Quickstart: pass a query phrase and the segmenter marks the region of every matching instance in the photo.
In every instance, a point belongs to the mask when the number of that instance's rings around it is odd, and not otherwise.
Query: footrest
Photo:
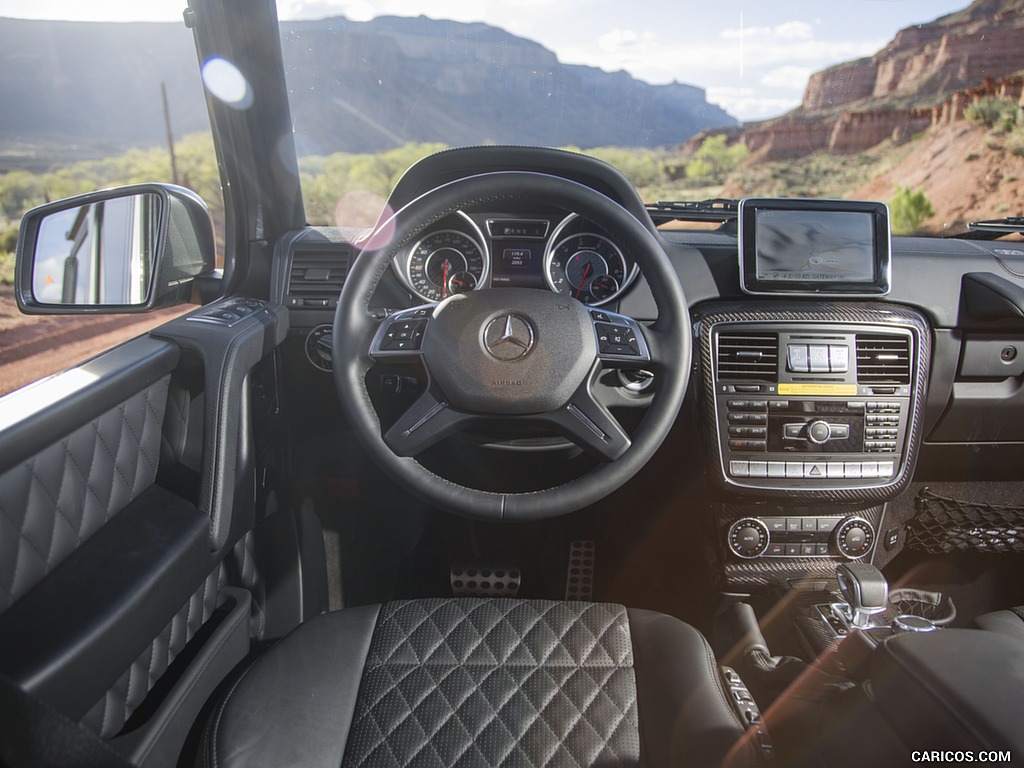
[[[596,556],[596,548],[594,542],[578,540],[571,542],[570,546],[565,598],[569,601],[593,601],[594,580]]]
[[[451,565],[450,581],[453,597],[482,597],[513,598],[517,596],[521,583],[522,574],[518,562],[511,561],[457,561]]]

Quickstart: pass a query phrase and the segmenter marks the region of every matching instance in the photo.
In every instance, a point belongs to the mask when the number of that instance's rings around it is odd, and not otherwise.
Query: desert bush
[[[988,127],[999,133],[1008,133],[1021,123],[1021,109],[1014,101],[988,96],[968,104],[964,111],[965,118],[980,125]]]
[[[889,202],[892,233],[896,235],[909,235],[918,232],[923,222],[935,213],[930,201],[922,189],[913,190],[897,185],[896,192]]]
[[[710,181],[722,181],[729,173],[737,168],[749,155],[749,149],[745,144],[739,143],[728,145],[727,138],[724,134],[708,137],[695,152],[692,159],[686,165],[686,178]]]

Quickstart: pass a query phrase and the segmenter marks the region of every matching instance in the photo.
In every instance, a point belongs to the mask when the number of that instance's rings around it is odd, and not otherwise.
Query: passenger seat
[[[995,611],[976,617],[975,622],[978,627],[1012,637],[1024,642],[1024,605],[1003,610]]]

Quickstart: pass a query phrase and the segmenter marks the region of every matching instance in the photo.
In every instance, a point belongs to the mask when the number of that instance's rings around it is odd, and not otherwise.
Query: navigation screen
[[[891,255],[890,231],[888,210],[884,203],[870,201],[784,198],[746,198],[738,204],[738,247],[743,291],[752,294],[780,294],[796,296],[825,296],[868,297],[886,295],[890,289]]]
[[[842,282],[871,283],[875,280],[875,244],[873,216],[865,212],[809,210],[781,210],[761,209],[756,212],[756,277],[758,281]]]

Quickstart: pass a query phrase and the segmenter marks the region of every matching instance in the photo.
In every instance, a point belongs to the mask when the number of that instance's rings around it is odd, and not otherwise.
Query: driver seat
[[[400,601],[327,613],[308,621],[258,659],[225,694],[207,724],[203,739],[204,765],[227,766],[675,766],[755,765],[759,759],[726,697],[711,649],[701,634],[687,624],[666,615],[611,604],[498,599],[459,598]]]

